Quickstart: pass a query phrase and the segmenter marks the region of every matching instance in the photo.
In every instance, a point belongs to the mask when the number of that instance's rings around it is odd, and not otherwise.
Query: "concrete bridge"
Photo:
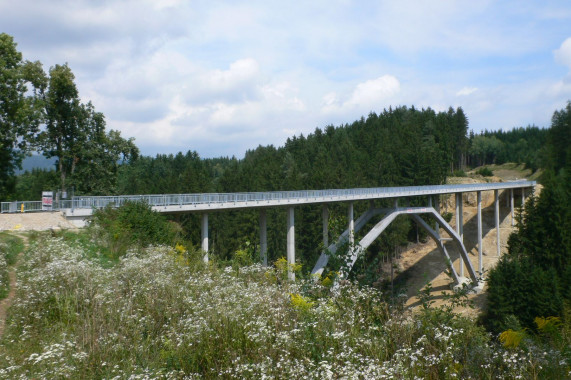
[[[264,264],[267,265],[267,232],[266,209],[270,207],[283,207],[287,209],[287,259],[289,264],[295,264],[295,207],[300,205],[315,204],[323,204],[323,243],[327,249],[323,252],[312,270],[312,274],[321,274],[328,262],[330,254],[335,253],[341,245],[349,243],[348,261],[340,276],[346,276],[359,256],[390,224],[399,215],[409,215],[418,226],[425,230],[436,243],[457,285],[463,281],[465,268],[470,280],[475,283],[482,274],[482,220],[481,191],[494,191],[495,223],[497,235],[497,252],[500,256],[499,209],[499,191],[509,191],[508,201],[510,206],[512,225],[514,224],[514,190],[519,191],[524,205],[526,191],[531,192],[536,185],[535,181],[522,180],[502,183],[466,184],[399,187],[289,191],[271,192],[182,194],[114,196],[87,196],[75,197],[69,201],[61,201],[55,205],[70,220],[79,225],[85,224],[95,209],[111,206],[117,207],[128,201],[145,201],[156,211],[163,213],[198,213],[202,214],[201,225],[201,247],[205,253],[204,260],[208,261],[209,242],[208,237],[208,213],[217,210],[260,209],[260,251]],[[462,193],[477,192],[478,254],[478,273],[473,269],[463,242]],[[336,242],[329,244],[328,222],[329,216],[327,204],[338,202],[348,203],[348,227]],[[456,231],[440,216],[438,201],[433,205],[433,197],[448,194],[456,194]],[[24,212],[41,210],[41,202],[2,202],[1,212]],[[459,272],[454,268],[444,244],[444,240],[453,240],[459,248],[460,256]],[[359,242],[355,241],[355,233],[364,227],[369,220],[378,215],[384,216]],[[399,200],[420,196],[427,200],[426,207],[399,207]],[[370,200],[371,207],[355,220],[353,202]],[[374,207],[372,200],[393,199],[393,207],[380,209]],[[421,218],[422,213],[434,219],[434,228]],[[440,233],[442,227],[451,238],[441,238]],[[294,273],[290,271],[289,276],[294,280]]]

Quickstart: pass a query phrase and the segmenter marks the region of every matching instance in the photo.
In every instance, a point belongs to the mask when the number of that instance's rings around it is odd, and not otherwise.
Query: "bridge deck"
[[[108,205],[118,206],[129,201],[145,201],[157,211],[166,213],[195,212],[214,210],[268,207],[351,201],[431,195],[534,187],[537,182],[524,180],[499,183],[441,185],[369,188],[314,190],[263,192],[235,193],[170,194],[151,195],[93,196],[80,196],[68,201],[60,201],[56,208],[67,212],[72,215],[89,215],[94,208],[102,208]],[[26,203],[25,211],[41,211],[41,202],[21,202],[16,205],[12,202],[2,202],[1,212],[20,212],[21,208],[20,203]]]

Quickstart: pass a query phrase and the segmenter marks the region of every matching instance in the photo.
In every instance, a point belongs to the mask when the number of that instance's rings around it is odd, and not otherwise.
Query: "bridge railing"
[[[502,189],[532,187],[536,185],[535,181],[514,181],[501,183],[479,184],[438,185],[420,186],[394,187],[341,189],[286,191],[262,192],[226,193],[178,194],[144,195],[101,196],[77,196],[70,200],[54,201],[53,210],[66,209],[82,209],[103,208],[109,205],[117,207],[129,201],[146,201],[150,206],[161,207],[181,205],[249,203],[253,202],[290,201],[306,200],[311,203],[311,201],[323,201],[341,199],[359,199],[426,195]],[[1,213],[16,212],[21,212],[21,205],[24,204],[24,212],[42,211],[41,202],[1,202]]]
[[[10,202],[1,202],[0,207],[0,213],[27,213],[34,212],[51,211],[43,208],[42,201],[14,201]],[[61,201],[53,203],[52,210],[57,210],[71,207],[71,201]]]

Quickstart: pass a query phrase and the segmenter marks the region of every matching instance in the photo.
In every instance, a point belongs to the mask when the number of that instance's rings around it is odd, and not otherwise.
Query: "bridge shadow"
[[[401,264],[408,267],[397,275],[394,280],[397,285],[406,287],[407,307],[421,306],[420,300],[416,297],[429,281],[432,286],[432,296],[434,301],[443,301],[446,297],[443,292],[452,290],[453,279],[447,274],[448,268],[444,257],[433,241],[428,238],[429,242],[411,245],[408,250],[417,251],[419,255],[428,250],[420,259],[411,264],[414,258],[406,257],[401,258]],[[491,195],[491,202],[488,193],[488,206],[482,208],[482,229],[483,255],[482,259],[484,276],[499,258],[497,254],[495,219],[495,208],[493,200],[493,191]],[[467,206],[464,200],[463,214],[464,218],[464,244],[473,268],[478,275],[478,266],[477,206],[472,204]],[[501,253],[506,253],[507,239],[512,230],[511,221],[511,208],[506,206],[506,201],[509,197],[509,191],[504,191],[499,193],[500,199],[500,221]],[[454,241],[444,243],[454,267],[459,275],[459,267],[460,251]],[[485,294],[478,294],[471,298],[478,305],[485,301]],[[521,203],[514,194],[515,203],[514,208],[514,218],[518,212],[518,207]],[[456,230],[455,215],[450,224]],[[441,229],[442,237],[448,237],[447,233]],[[465,277],[469,277],[465,268]],[[434,226],[434,220],[429,223]]]

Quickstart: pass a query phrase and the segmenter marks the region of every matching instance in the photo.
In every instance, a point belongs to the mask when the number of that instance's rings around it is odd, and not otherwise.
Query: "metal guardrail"
[[[536,182],[524,180],[500,183],[441,185],[344,189],[288,191],[264,192],[234,193],[171,194],[153,195],[92,196],[79,196],[69,200],[58,201],[53,203],[52,210],[73,209],[84,209],[103,208],[110,205],[116,208],[129,201],[144,201],[153,206],[158,207],[215,204],[235,204],[255,202],[267,202],[303,200],[307,203],[321,202],[325,200],[337,201],[396,197],[445,194],[463,192],[497,190],[513,188],[524,188],[536,186]],[[42,212],[41,201],[36,202],[1,202],[1,213],[22,212],[20,206],[24,205],[24,212]]]
[[[19,213],[42,212],[51,211],[56,210],[67,209],[72,206],[72,200],[60,200],[62,201],[54,202],[53,205],[52,210],[47,210],[43,209],[42,201],[23,201],[1,202],[0,205],[0,213]]]

